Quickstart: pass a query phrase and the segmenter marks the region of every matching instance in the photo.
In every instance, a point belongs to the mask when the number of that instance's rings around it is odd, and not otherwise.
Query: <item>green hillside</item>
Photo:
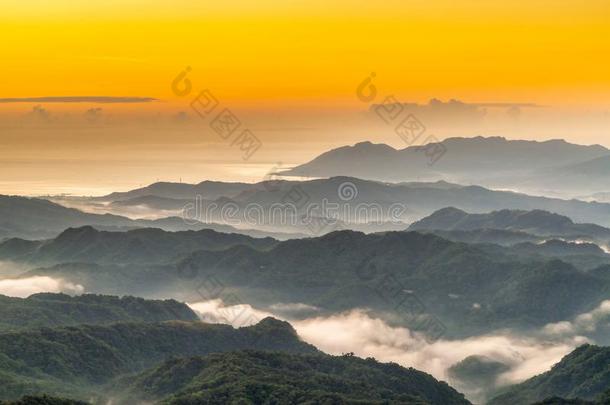
[[[124,399],[125,403],[134,403],[135,398],[147,401],[160,401],[165,404],[313,404],[415,404],[419,405],[428,404],[445,405],[470,404],[462,395],[447,385],[420,371],[401,367],[396,364],[384,364],[371,359],[362,359],[348,355],[336,357],[322,354],[294,354],[269,352],[242,351],[191,358],[171,360],[126,382],[129,388]]]

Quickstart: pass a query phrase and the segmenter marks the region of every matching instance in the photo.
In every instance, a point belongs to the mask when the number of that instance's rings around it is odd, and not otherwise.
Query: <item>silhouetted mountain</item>
[[[107,201],[120,201],[143,197],[154,196],[168,199],[189,200],[193,200],[198,196],[207,199],[214,200],[221,197],[230,197],[258,186],[248,183],[233,183],[210,181],[204,181],[198,184],[175,183],[169,182],[158,182],[145,187],[125,192],[115,192],[103,197],[97,197],[96,200]]]
[[[541,210],[526,211],[522,210],[503,210],[482,214],[470,214],[457,208],[449,207],[438,211],[427,217],[410,225],[408,230],[454,230],[469,231],[481,229],[497,229],[526,232],[534,235],[567,238],[573,240],[582,239],[595,240],[607,243],[610,239],[610,229],[594,224],[575,223],[568,217]]]
[[[85,324],[100,324],[129,321],[138,322],[156,322],[172,320],[195,321],[199,318],[187,305],[173,300],[145,300],[141,298],[129,297],[118,298],[113,296],[87,295],[73,297],[63,294],[42,293],[29,296],[27,299],[0,296],[0,331],[18,330],[36,327]]]
[[[214,325],[197,322],[186,322],[174,321],[162,323],[120,323],[104,326],[81,325],[83,326],[35,330],[0,334],[0,398],[11,399],[27,394],[39,394],[44,393],[81,398],[88,398],[96,391],[107,394],[109,389],[102,386],[114,378],[124,374],[140,372],[175,356],[192,356],[244,349],[273,350],[306,353],[318,352],[314,347],[300,341],[291,325],[268,317],[255,326],[236,329],[227,325]]]
[[[88,213],[72,208],[68,208],[50,201],[42,199],[0,195],[0,239],[10,238],[44,239],[56,236],[66,229],[72,227],[92,226],[98,229],[120,231],[141,228],[161,228],[168,231],[175,231],[212,229],[222,232],[249,234],[255,237],[277,236],[285,239],[291,236],[286,235],[247,229],[239,230],[229,225],[223,224],[205,223],[189,220],[187,224],[183,218],[171,217],[154,220],[147,220],[143,219],[135,220],[122,216],[107,214],[96,214]]]
[[[443,382],[439,382],[429,375],[411,368],[407,369],[394,364],[384,364],[371,359],[362,359],[348,355],[336,357],[322,354],[299,354],[241,351],[240,352],[213,354],[203,357],[170,360],[155,369],[149,370],[130,380],[131,385],[123,403],[131,404],[141,400],[145,402],[158,401],[169,404],[222,404],[230,402],[257,403],[276,403],[347,404],[356,403],[379,404],[383,403],[408,404],[465,405],[470,403],[462,395]]]
[[[334,230],[349,229],[367,232],[375,232],[401,230],[403,224],[416,221],[442,208],[453,207],[475,213],[487,212],[500,209],[523,210],[545,210],[569,217],[578,222],[596,223],[610,226],[610,204],[534,196],[505,191],[496,191],[477,186],[463,186],[442,181],[431,183],[420,183],[416,182],[393,184],[362,180],[351,177],[335,177],[302,182],[277,180],[258,183],[230,197],[223,196],[216,199],[197,198],[182,200],[151,195],[122,200],[104,206],[108,212],[119,212],[112,207],[143,208],[150,211],[150,215],[165,216],[170,212],[182,218],[173,217],[156,220],[138,220],[125,223],[126,217],[113,217],[122,219],[120,224],[106,225],[94,225],[99,217],[87,218],[84,222],[106,230],[125,230],[140,227],[156,227],[173,231],[208,228],[223,232],[236,232],[256,237],[270,236],[281,240],[308,235],[317,236]],[[21,218],[20,224],[29,224],[28,218]],[[40,238],[40,236],[29,236],[26,238]],[[37,233],[32,228],[28,233]],[[347,189],[348,194],[340,194]]]
[[[543,142],[516,140],[509,140],[499,137],[476,137],[472,138],[449,138],[442,141],[446,152],[433,166],[424,146],[411,146],[401,150],[397,150],[387,145],[380,145],[364,142],[355,145],[338,148],[322,154],[309,162],[281,173],[287,175],[319,177],[350,176],[366,179],[383,181],[444,180],[469,184],[483,184],[494,186],[510,184],[512,179],[519,181],[538,170],[568,165],[575,165],[605,156],[610,156],[610,151],[600,145],[586,146],[571,144],[561,140],[552,140]],[[539,186],[544,188],[544,183]]]
[[[132,221],[127,218],[111,215],[100,215],[87,213],[74,209],[64,207],[46,200],[13,196],[0,196],[0,237],[22,237],[36,239],[55,236],[66,228],[73,226],[93,225],[108,226],[123,226],[134,225]]]
[[[544,400],[550,397],[558,397],[570,399],[576,398],[584,400],[599,400],[610,387],[610,348],[590,345],[583,345],[566,356],[549,371],[529,379],[522,383],[513,386],[504,393],[489,401],[489,405],[517,404],[526,404]]]
[[[241,224],[243,228],[251,228],[275,231],[308,233],[306,224],[291,220],[293,213],[285,208],[290,204],[297,207],[296,216],[336,217],[347,228],[370,222],[410,222],[418,220],[442,208],[453,207],[475,213],[479,213],[502,209],[523,210],[545,210],[569,217],[578,222],[597,223],[610,226],[610,204],[534,196],[506,191],[496,191],[477,186],[462,186],[441,181],[432,183],[404,183],[394,184],[363,180],[351,177],[335,177],[328,179],[319,179],[301,182],[293,181],[278,181],[259,183],[252,188],[230,198],[190,200],[193,207],[185,212],[187,218],[206,223],[215,222],[230,222]],[[347,187],[355,194],[346,196],[339,193]],[[324,227],[325,232],[336,229],[332,225]]]

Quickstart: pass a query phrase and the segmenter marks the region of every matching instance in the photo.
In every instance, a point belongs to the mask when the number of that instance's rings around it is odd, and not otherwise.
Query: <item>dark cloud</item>
[[[159,101],[159,99],[147,97],[122,97],[100,96],[63,96],[61,97],[36,97],[14,98],[0,98],[0,103],[15,103],[34,102],[57,103],[78,103],[82,102],[91,103],[145,103]]]

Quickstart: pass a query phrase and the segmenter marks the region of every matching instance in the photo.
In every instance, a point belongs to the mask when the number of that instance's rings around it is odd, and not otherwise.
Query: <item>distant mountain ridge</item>
[[[125,192],[115,192],[95,199],[101,201],[119,201],[150,196],[155,196],[169,199],[186,200],[192,200],[197,196],[214,200],[221,197],[232,197],[244,191],[250,190],[256,185],[249,183],[236,183],[212,181],[207,180],[196,184],[161,182],[154,183],[148,186]]]
[[[213,229],[223,232],[248,234],[259,237],[265,237],[271,234],[285,238],[287,235],[245,229],[239,230],[227,224],[204,223],[194,220],[186,221],[179,217],[170,217],[153,220],[140,219],[136,220],[122,216],[109,214],[96,214],[84,212],[74,208],[69,208],[45,199],[0,195],[0,240],[7,238],[13,238],[42,239],[54,237],[68,228],[89,225],[104,230],[122,231],[139,228],[159,228],[169,231],[175,231]]]
[[[187,218],[204,223],[196,226],[209,226],[205,223],[228,221],[241,224],[241,228],[259,229],[272,236],[272,232],[310,234],[311,230],[300,222],[296,224],[282,216],[278,217],[273,209],[291,203],[298,207],[298,216],[334,216],[344,228],[370,232],[386,230],[397,230],[396,225],[416,221],[442,208],[453,207],[475,213],[479,213],[502,209],[521,210],[544,210],[566,216],[578,222],[593,223],[610,226],[610,203],[601,203],[536,196],[506,191],[493,190],[478,186],[466,186],[443,181],[429,182],[386,183],[342,176],[308,181],[291,181],[281,180],[252,184],[251,188],[233,196],[210,200],[204,198],[190,200],[191,210],[183,213]],[[148,195],[142,199],[130,200],[120,200],[118,204],[151,204],[150,209],[175,209],[177,200]],[[347,199],[339,197],[338,191],[346,185],[357,192],[354,196]],[[338,203],[339,210],[323,212],[322,207]],[[329,226],[323,228],[324,233],[337,228]],[[296,204],[290,199],[300,197],[302,201]],[[222,207],[229,208],[223,212],[230,215],[221,215]],[[253,206],[262,213],[259,220],[259,211],[252,211]]]
[[[364,142],[331,150],[320,155],[309,162],[283,172],[287,176],[331,177],[348,175],[364,179],[395,182],[419,180],[441,180],[469,184],[480,184],[493,187],[524,187],[528,190],[546,190],[545,182],[549,181],[547,170],[552,167],[575,174],[584,167],[603,166],[595,171],[598,183],[609,170],[610,150],[600,145],[583,146],[569,143],[563,140],[536,141],[510,140],[500,137],[479,137],[469,138],[449,138],[442,141],[447,152],[433,166],[429,165],[429,157],[422,151],[422,146],[412,146],[397,150],[387,145]],[[566,191],[571,194],[584,191],[577,181],[573,181],[563,187],[558,182],[556,192]],[[593,185],[593,181],[586,190],[590,190]],[[586,176],[577,178],[586,181]]]
[[[509,231],[518,231],[540,236],[564,237],[573,239],[584,238],[590,238],[608,243],[610,239],[610,229],[594,224],[575,223],[569,218],[565,216],[538,209],[529,211],[504,209],[487,213],[469,213],[453,207],[449,207],[437,211],[429,216],[410,225],[408,230],[471,231],[485,229],[493,229]]]
[[[349,310],[365,306],[382,314],[393,313],[399,316],[394,306],[374,290],[391,276],[394,284],[408,286],[422,301],[428,314],[433,314],[451,325],[451,332],[458,335],[509,327],[526,329],[564,320],[595,308],[607,295],[610,281],[603,271],[592,271],[596,264],[609,262],[605,256],[586,263],[591,270],[586,272],[566,261],[557,260],[556,246],[535,246],[532,257],[531,249],[511,247],[469,245],[450,241],[434,235],[415,232],[387,232],[376,234],[366,234],[350,231],[338,231],[316,238],[288,240],[257,249],[254,245],[238,244],[215,250],[196,249],[177,258],[175,262],[142,264],[142,255],[121,256],[89,255],[89,263],[70,263],[61,258],[87,257],[81,253],[92,250],[86,245],[71,244],[57,251],[55,266],[30,270],[25,276],[45,276],[64,279],[96,292],[118,291],[122,294],[158,294],[169,289],[173,296],[192,297],[199,285],[210,277],[217,277],[227,289],[238,291],[244,301],[263,309],[279,302],[299,302],[318,308],[325,313]],[[594,255],[587,246],[567,247],[570,253]],[[176,237],[169,240],[180,245],[193,248]],[[396,300],[409,298],[405,287]],[[393,318],[394,322],[408,325],[409,319]],[[172,242],[163,248],[171,252]],[[544,293],[550,287],[556,294]],[[564,299],[562,294],[570,294],[570,300]],[[37,261],[35,253],[28,260]],[[117,234],[118,241],[125,236]]]

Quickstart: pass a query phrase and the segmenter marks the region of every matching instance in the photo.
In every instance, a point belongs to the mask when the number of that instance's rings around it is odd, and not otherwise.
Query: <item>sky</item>
[[[609,146],[610,77],[607,73],[610,56],[610,3],[603,0],[528,1],[422,0],[401,1],[321,0],[300,1],[100,0],[85,2],[66,0],[3,0],[0,4],[0,23],[5,39],[0,45],[0,100],[0,115],[0,168],[5,173],[0,182],[0,193],[37,193],[43,190],[32,182],[37,180],[48,188],[72,192],[84,191],[105,179],[107,188],[127,187],[156,178],[201,180],[205,177],[255,181],[264,168],[283,160],[285,164],[298,164],[331,147],[368,139],[400,147],[399,140],[384,128],[373,125],[362,116],[371,107],[356,96],[357,86],[373,73],[379,101],[390,94],[402,102],[425,104],[433,98],[471,103],[529,103],[538,107],[524,110],[520,126],[495,118],[459,128],[438,124],[437,137],[487,135],[537,139],[563,137],[576,143],[600,143]],[[224,107],[230,108],[265,144],[267,151],[248,161],[258,168],[245,172],[237,166],[228,172],[213,165],[200,172],[203,161],[222,157],[222,165],[245,163],[212,132],[195,128],[197,117],[189,108],[193,96],[208,88]],[[147,102],[49,102],[49,97],[142,97],[155,99]],[[172,89],[172,81],[188,67],[193,90],[188,96],[178,96]],[[192,154],[193,165],[174,167],[171,162],[189,162]],[[42,101],[14,102],[43,96]],[[114,159],[114,171],[104,167]],[[125,176],[121,181],[109,177]]]

